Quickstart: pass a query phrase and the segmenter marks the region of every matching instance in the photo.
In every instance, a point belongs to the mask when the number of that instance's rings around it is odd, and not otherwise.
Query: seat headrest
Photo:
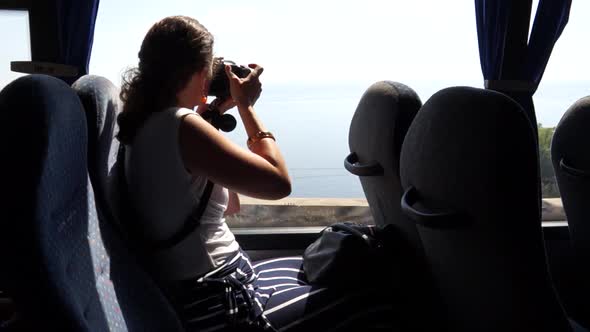
[[[110,216],[115,222],[120,223],[119,206],[119,195],[116,176],[117,170],[115,166],[119,149],[119,141],[114,137],[118,131],[117,119],[121,106],[119,95],[119,89],[106,78],[93,75],[86,75],[77,80],[72,86],[80,98],[85,109],[89,136],[88,143],[88,164],[90,176],[96,193],[96,198],[100,212]]]
[[[401,175],[404,188],[412,186],[425,195],[423,199],[433,204],[451,208],[460,208],[464,214],[485,216],[491,221],[517,227],[510,222],[521,217],[512,214],[526,210],[527,220],[519,220],[518,225],[528,222],[536,223],[540,227],[540,215],[538,189],[538,168],[534,134],[522,108],[510,98],[498,92],[466,87],[454,87],[439,91],[426,102],[416,117],[406,136],[401,157]],[[506,216],[505,210],[511,211],[510,216]]]
[[[91,173],[96,172],[101,178],[101,183],[108,172],[107,165],[110,169],[116,160],[116,156],[117,148],[110,145],[113,143],[117,145],[118,141],[113,139],[118,129],[116,118],[120,111],[121,103],[119,97],[119,89],[107,79],[100,76],[90,75],[86,75],[77,80],[72,87],[77,93],[84,107],[88,122],[89,150],[89,165]]]
[[[401,186],[399,180],[399,159],[403,140],[412,121],[422,104],[417,94],[409,87],[401,83],[389,81],[381,81],[370,86],[362,96],[352,119],[349,131],[349,146],[351,154],[345,161],[345,167],[354,174],[359,175],[362,186],[376,224],[381,225],[397,223],[400,218],[399,200],[401,196]],[[375,164],[379,174],[367,174],[370,164]]]
[[[60,175],[67,174],[68,168],[78,164],[80,160],[86,161],[86,123],[80,102],[69,86],[59,79],[43,75],[32,75],[19,78],[5,87],[0,94],[0,110],[3,120],[1,124],[0,136],[4,142],[3,153],[13,161],[1,164],[5,174],[29,174],[23,178],[8,176],[10,184],[14,186],[15,193],[29,193],[21,188],[27,188],[29,184],[38,183],[42,171],[50,171]],[[55,147],[66,144],[57,141],[64,137],[76,137],[77,141],[84,144],[73,144],[62,149],[68,149],[71,158],[64,158],[54,162],[55,167],[44,170],[39,169],[48,156],[48,146]],[[87,175],[81,175],[81,179],[72,179],[84,181]],[[14,202],[23,202],[15,197]],[[61,154],[63,150],[56,150]]]
[[[393,149],[383,156],[397,172],[399,168],[399,155],[401,151],[401,146],[406,133],[415,115],[422,105],[420,98],[413,89],[401,83],[390,81],[380,81],[370,86],[363,95],[360,100],[352,120],[349,132],[349,144],[351,150],[359,145],[367,144],[371,146],[378,145],[387,145]]]
[[[558,165],[563,157],[565,163],[573,168],[590,171],[590,153],[587,152],[590,145],[590,136],[588,133],[588,127],[590,123],[590,95],[577,101],[566,111],[555,130],[551,146],[552,157],[554,164]]]

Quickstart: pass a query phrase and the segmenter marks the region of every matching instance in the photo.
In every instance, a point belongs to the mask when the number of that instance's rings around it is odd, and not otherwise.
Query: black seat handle
[[[351,152],[344,160],[344,167],[351,173],[358,176],[380,176],[384,174],[384,170],[382,166],[376,161],[372,161],[363,164],[359,162],[358,156],[355,152]]]
[[[401,208],[404,213],[418,224],[428,228],[443,229],[449,229],[462,227],[467,224],[467,218],[458,212],[452,211],[433,212],[421,211],[415,208],[414,206],[420,199],[419,195],[415,187],[411,186],[410,185],[404,193],[401,199]]]
[[[566,173],[568,175],[574,177],[590,177],[590,171],[578,169],[566,164],[568,163],[564,162],[564,158],[561,158],[559,165],[560,169]]]

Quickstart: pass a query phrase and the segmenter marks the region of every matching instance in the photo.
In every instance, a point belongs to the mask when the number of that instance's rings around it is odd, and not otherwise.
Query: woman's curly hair
[[[151,113],[158,112],[176,104],[177,93],[186,86],[194,74],[206,68],[211,68],[213,59],[213,37],[206,28],[193,18],[182,16],[166,17],[152,26],[143,40],[139,54],[139,63],[138,67],[130,69],[124,74],[120,97],[123,103],[122,113],[118,116],[119,132],[117,137],[123,144],[131,144],[138,130]]]

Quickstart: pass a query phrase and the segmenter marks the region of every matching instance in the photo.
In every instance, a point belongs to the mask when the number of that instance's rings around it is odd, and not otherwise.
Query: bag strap
[[[371,248],[375,248],[380,246],[379,240],[370,235],[366,234],[355,227],[349,224],[345,223],[336,223],[326,228],[330,228],[333,231],[342,231],[347,232],[361,239]]]
[[[117,187],[119,203],[118,206],[121,217],[117,222],[120,230],[129,239],[133,242],[134,246],[141,246],[143,250],[143,242],[139,244],[137,235],[134,236],[129,224],[124,222],[127,220],[137,220],[137,213],[133,207],[132,208],[125,172],[125,148],[123,143],[120,143],[114,168],[115,170],[115,182]]]
[[[193,211],[190,216],[186,219],[182,227],[170,237],[162,241],[151,241],[147,240],[145,234],[141,241],[148,251],[158,251],[170,249],[185,239],[200,225],[200,221],[207,207],[214,187],[214,183],[208,179],[202,196],[197,207]],[[118,175],[117,184],[121,192],[121,198],[123,207],[122,211],[127,221],[131,218],[138,221],[139,215],[131,203],[129,188],[126,177],[125,166],[125,145],[120,143],[117,159]]]
[[[169,238],[165,240],[157,242],[153,245],[156,250],[165,250],[173,247],[184,240],[186,238],[200,225],[200,221],[208,205],[212,191],[213,191],[214,183],[208,180],[206,186],[197,208],[193,210],[193,212],[185,221],[181,229],[176,232]]]

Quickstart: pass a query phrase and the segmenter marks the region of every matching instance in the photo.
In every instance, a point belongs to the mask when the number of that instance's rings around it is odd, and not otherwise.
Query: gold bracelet
[[[247,145],[249,149],[253,144],[254,144],[265,138],[270,138],[275,141],[277,141],[276,140],[274,136],[271,132],[266,132],[260,131],[253,136],[254,137],[249,137],[247,141]]]

